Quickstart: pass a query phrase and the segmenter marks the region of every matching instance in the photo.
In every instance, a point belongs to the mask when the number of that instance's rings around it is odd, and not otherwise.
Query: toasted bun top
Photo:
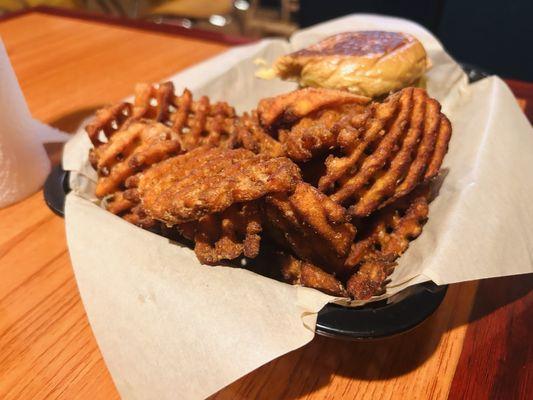
[[[415,39],[409,35],[397,32],[371,31],[359,31],[357,32],[346,32],[331,36],[317,43],[291,54],[294,56],[332,56],[336,55],[347,56],[354,56],[385,55]]]
[[[371,97],[379,96],[402,88],[411,85],[424,74],[427,68],[427,56],[424,48],[418,40],[409,34],[397,32],[369,31],[341,33],[327,38],[318,43],[288,55],[280,57],[274,65],[275,74],[283,79],[294,80],[298,81],[301,86],[321,87],[333,89],[343,89],[358,94]]]

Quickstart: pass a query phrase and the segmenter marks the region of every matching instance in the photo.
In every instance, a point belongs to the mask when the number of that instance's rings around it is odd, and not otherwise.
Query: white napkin
[[[42,143],[65,142],[69,136],[32,118],[3,44],[0,39],[0,208],[4,207],[23,199],[37,191],[42,185],[51,168],[50,161]]]

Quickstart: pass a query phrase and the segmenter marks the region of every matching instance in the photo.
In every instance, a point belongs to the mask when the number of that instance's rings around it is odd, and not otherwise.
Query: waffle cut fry
[[[233,204],[256,200],[272,193],[291,193],[301,179],[298,167],[287,158],[270,158],[254,154],[246,149],[229,149],[200,147],[187,153],[168,159],[153,166],[142,173],[128,179],[126,184],[129,189],[125,194],[126,199],[138,201],[146,214],[168,226],[173,226],[186,222],[198,220],[207,215],[223,211]]]
[[[246,113],[239,119],[237,135],[238,146],[249,150],[257,154],[265,155],[269,157],[278,157],[285,156],[285,151],[282,144],[271,136],[261,125],[256,111],[252,111],[250,114]]]
[[[349,207],[350,214],[359,217],[366,217],[376,210],[406,195],[420,184],[429,181],[437,175],[448,145],[451,134],[451,123],[440,111],[440,105],[436,100],[429,98],[425,90],[414,88],[407,88],[391,96],[382,103],[375,103],[363,113],[355,116],[345,126],[339,127],[338,144],[344,155],[339,156],[331,155],[326,159],[326,173],[319,181],[319,189],[328,194],[332,200]]]
[[[254,259],[259,253],[262,228],[262,221],[258,202],[248,202],[233,205],[220,213],[206,215],[197,221],[177,225],[176,229],[186,238],[194,242],[194,251],[200,262],[204,264],[213,265],[225,260],[233,260],[243,256]]]
[[[276,261],[281,265],[281,270],[284,280],[289,283],[317,289],[334,296],[345,297],[348,295],[342,283],[332,275],[315,265],[298,259],[289,254],[281,253],[279,257]]]
[[[188,151],[196,147],[206,145],[232,148],[234,146],[235,136],[235,127],[237,120],[234,109],[225,102],[218,102],[211,104],[207,96],[201,96],[199,100],[194,101],[192,94],[189,90],[185,89],[180,97],[174,93],[174,86],[170,81],[158,85],[138,84],[135,89],[135,96],[132,114],[132,119],[144,118],[161,122],[169,126],[179,135],[184,149]]]
[[[131,211],[134,204],[125,198],[123,192],[126,179],[160,161],[201,145],[234,147],[236,135],[235,129],[236,121],[234,109],[225,103],[210,104],[207,98],[202,97],[199,102],[193,102],[191,93],[187,90],[180,96],[176,96],[171,81],[157,85],[138,84],[135,89],[135,97],[133,103],[123,102],[98,110],[93,121],[85,128],[94,147],[90,150],[89,158],[99,177],[95,195],[100,198],[106,197],[105,205],[108,210],[123,217],[129,221],[145,228],[153,228],[155,221],[143,214],[142,210]]]
[[[134,174],[155,163],[172,156],[180,153],[182,149],[178,135],[170,128],[160,123],[147,120],[133,122],[115,132],[108,142],[102,143],[93,150],[91,160],[99,176],[96,188],[96,196],[101,198],[122,189],[126,179]]]
[[[321,266],[328,267],[328,272],[337,273],[345,273],[344,262],[349,250],[355,234],[355,227],[348,222],[346,211],[343,207],[334,202],[307,183],[302,182],[298,184],[292,195],[281,194],[268,196],[265,201],[265,222],[272,237],[280,245],[290,250],[301,259]]]
[[[396,259],[407,250],[409,243],[421,234],[423,226],[427,220],[428,216],[429,186],[424,185],[369,217],[369,221],[364,221],[365,228],[360,229],[346,262],[346,266],[357,271],[347,280],[347,292],[356,299],[367,299],[374,295],[382,293],[388,276],[393,272]]]
[[[175,227],[185,238],[194,241],[194,249],[199,260],[206,264],[214,264],[223,260],[232,260],[241,256],[252,258],[258,255],[262,222],[258,203],[266,194],[292,192],[300,178],[299,171],[296,165],[286,158],[270,158],[255,154],[245,149],[227,150],[229,149],[199,147],[185,154],[168,159],[153,166],[144,172],[129,178],[126,183],[127,188],[122,197],[133,205],[131,220],[145,221],[145,219],[158,221],[166,227]]]

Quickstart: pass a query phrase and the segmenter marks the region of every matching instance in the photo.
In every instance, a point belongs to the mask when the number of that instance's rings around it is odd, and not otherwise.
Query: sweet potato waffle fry
[[[186,88],[181,96],[175,95],[173,83],[166,82],[159,85],[137,84],[132,115],[132,119],[144,118],[159,121],[169,126],[179,135],[183,148],[187,151],[199,146],[206,145],[226,147],[232,148],[235,138],[235,131],[236,117],[234,109],[224,102],[211,104],[206,96],[202,96],[198,101],[193,101],[193,95]]]
[[[193,101],[191,93],[187,90],[180,96],[176,96],[171,81],[157,85],[137,84],[133,104],[124,102],[97,111],[95,118],[86,128],[88,135],[94,146],[90,152],[89,159],[99,176],[95,195],[100,198],[108,196],[105,202],[108,210],[123,217],[129,221],[143,227],[150,228],[155,225],[155,221],[143,214],[142,210],[131,211],[133,204],[125,198],[122,192],[127,178],[162,160],[201,145],[233,147],[236,139],[236,118],[233,108],[225,103],[210,104],[207,98],[203,97],[197,102]]]
[[[289,254],[282,253],[278,260],[275,260],[280,263],[282,275],[284,280],[289,283],[317,289],[334,296],[345,297],[348,295],[342,283],[331,274],[312,264],[298,259]]]
[[[245,149],[230,150],[221,148],[209,148],[201,147],[184,154],[161,162],[142,173],[128,180],[127,185],[130,189],[126,194],[127,199],[139,199],[144,211],[149,216],[170,226],[199,219],[209,214],[223,211],[234,203],[256,200],[270,193],[291,192],[301,178],[298,167],[287,158],[270,158],[255,154]]]
[[[424,185],[369,217],[369,221],[364,221],[364,229],[361,229],[358,236],[353,244],[345,265],[358,271],[348,279],[347,289],[351,296],[357,299],[366,299],[383,291],[386,280],[394,268],[396,259],[407,250],[409,243],[421,234],[423,226],[427,220],[428,214],[429,189],[428,185]]]
[[[199,147],[185,154],[168,159],[153,166],[145,172],[129,178],[126,184],[128,188],[122,196],[123,200],[131,209],[132,213],[125,217],[135,224],[147,225],[149,221],[157,221],[167,227],[174,227],[186,238],[195,242],[194,249],[200,261],[206,264],[215,264],[223,260],[232,260],[242,255],[252,258],[258,254],[262,225],[257,200],[270,193],[291,192],[300,178],[298,167],[286,158],[270,158],[256,155],[245,149],[227,150],[229,149]]]
[[[254,259],[259,253],[260,241],[260,234],[262,230],[262,222],[259,205],[256,201],[232,205],[221,213],[209,214],[196,221],[188,222],[175,227],[185,237],[194,242],[194,250],[200,262],[205,264],[214,265],[224,260],[232,260],[243,256]]]
[[[274,97],[261,100],[257,109],[258,121],[264,129],[279,140],[286,155],[295,161],[300,162],[309,161],[315,156],[321,154],[326,150],[336,147],[338,131],[337,126],[339,120],[350,114],[364,111],[369,100],[368,98],[340,91],[325,89],[306,88]]]
[[[125,127],[115,132],[108,142],[102,143],[93,150],[91,160],[99,176],[95,195],[100,198],[120,190],[127,178],[148,166],[169,157],[180,153],[182,149],[178,135],[172,129],[158,122],[142,120],[130,123]]]
[[[158,222],[147,216],[137,202],[127,199],[124,191],[118,191],[107,198],[105,204],[106,209],[114,214],[118,215],[129,222],[145,229],[151,229],[158,226]]]
[[[261,124],[272,129],[285,126],[295,122],[304,117],[320,109],[331,108],[345,104],[363,105],[369,103],[370,99],[366,97],[353,94],[343,91],[327,89],[306,88],[277,96],[263,99],[259,103],[257,109]]]
[[[282,143],[286,156],[301,164],[305,176],[306,162],[328,152],[324,171],[318,182],[318,188],[333,200],[347,207],[353,216],[363,217],[407,194],[418,185],[436,176],[446,152],[451,134],[451,124],[440,111],[440,104],[429,97],[424,89],[408,88],[389,96],[384,102],[375,102],[367,106],[360,98],[349,98],[339,92],[321,89],[304,89],[261,101],[258,107],[260,119],[266,129]]]
[[[239,120],[237,128],[237,138],[238,146],[249,150],[257,154],[261,154],[271,157],[278,157],[285,156],[285,151],[282,144],[267,133],[259,122],[257,112],[253,111],[251,114],[245,113]]]
[[[437,175],[451,135],[451,125],[448,120],[440,111],[440,105],[436,100],[430,99],[424,90],[415,88],[407,88],[391,96],[382,103],[375,103],[362,114],[358,114],[339,132],[338,143],[344,154],[340,157],[331,155],[326,160],[326,174],[319,180],[319,189],[330,195],[331,199],[348,207],[351,214],[358,217],[365,217],[377,209],[407,194],[418,185],[431,179]]]
[[[346,210],[308,184],[300,182],[292,195],[281,194],[268,196],[265,202],[265,221],[271,234],[276,241],[283,246],[287,247],[302,259],[329,268],[331,272],[345,272],[344,261],[349,250],[355,234],[355,227],[347,221]]]
[[[279,140],[283,145],[284,150],[288,157],[298,162],[306,162],[317,156],[337,147],[339,128],[342,124],[342,120],[348,119],[352,116],[363,112],[367,107],[351,103],[353,104],[344,104],[331,108],[321,110],[306,116],[301,119],[288,129],[279,129],[278,134]]]
[[[210,103],[208,98],[204,96],[197,101],[193,101],[192,93],[186,89],[180,97],[174,93],[174,86],[170,81],[156,85],[140,84],[136,85],[133,104],[124,102],[104,108],[96,112],[95,118],[86,128],[89,137],[96,148],[103,143],[110,141],[113,134],[133,121],[143,119],[160,122],[170,127],[178,134],[183,148],[187,150],[203,145],[221,146],[231,148],[235,139],[235,126],[237,119],[234,109],[225,102]]]

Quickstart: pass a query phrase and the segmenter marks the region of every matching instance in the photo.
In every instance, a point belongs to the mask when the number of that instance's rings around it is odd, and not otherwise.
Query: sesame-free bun
[[[273,67],[276,75],[282,79],[297,81],[303,87],[318,87],[347,90],[353,93],[370,97],[376,97],[398,90],[415,83],[425,72],[428,66],[426,51],[420,42],[414,37],[408,34],[399,32],[369,31],[358,31],[341,33],[327,38],[318,43],[293,53],[278,58]]]

